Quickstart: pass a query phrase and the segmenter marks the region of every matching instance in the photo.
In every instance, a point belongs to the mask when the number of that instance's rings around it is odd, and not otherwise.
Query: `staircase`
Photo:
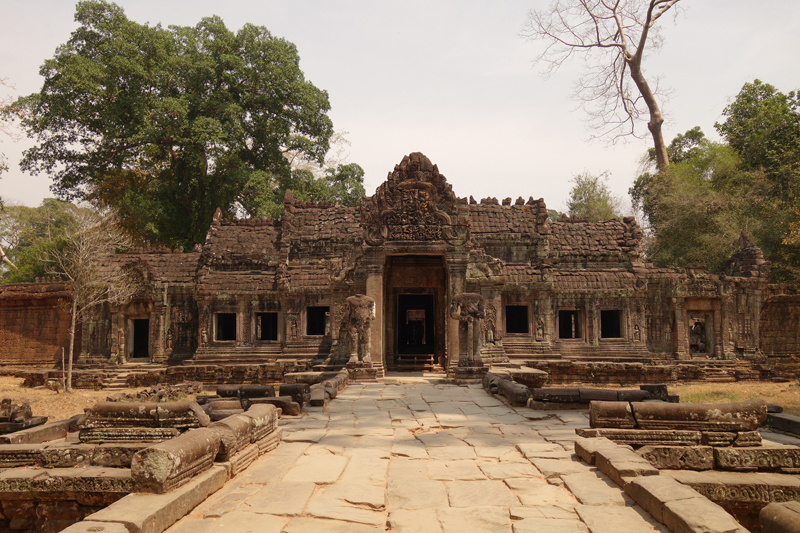
[[[586,343],[576,343],[559,341],[553,344],[564,360],[615,362],[619,363],[630,362],[643,362],[649,360],[652,356],[644,343],[633,344],[627,341],[622,340],[618,341],[602,341],[598,346]]]
[[[198,349],[193,359],[183,361],[183,365],[255,365],[273,362],[280,356],[286,357],[280,346],[276,346],[260,347],[256,349],[252,347],[230,348],[225,349],[215,348],[202,348]]]
[[[437,367],[441,370],[441,366],[435,363],[433,354],[398,354],[396,363],[395,364],[395,370],[401,372],[417,372],[421,371],[426,372],[434,372],[435,367]]]

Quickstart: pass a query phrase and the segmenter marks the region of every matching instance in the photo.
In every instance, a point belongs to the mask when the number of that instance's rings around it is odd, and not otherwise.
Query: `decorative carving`
[[[480,294],[470,293],[458,293],[452,297],[450,312],[450,316],[460,322],[459,341],[466,344],[466,349],[460,348],[459,367],[476,366],[481,366],[480,353],[482,341],[481,329],[481,322],[486,316],[484,299]]]
[[[375,302],[373,298],[362,294],[358,294],[345,299],[349,307],[349,312],[346,318],[350,355],[350,363],[358,362],[360,352],[361,361],[365,363],[371,363],[371,341],[370,328],[371,322],[375,317]]]
[[[457,215],[456,199],[451,187],[427,157],[420,153],[414,152],[403,159],[372,197],[362,199],[360,209],[366,244],[377,247],[387,241],[442,241],[453,243],[458,237],[466,238],[467,226],[459,227],[454,220]]]

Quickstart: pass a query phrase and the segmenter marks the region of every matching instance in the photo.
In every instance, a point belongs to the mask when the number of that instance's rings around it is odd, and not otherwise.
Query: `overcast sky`
[[[629,203],[628,192],[650,138],[611,146],[589,139],[583,114],[568,97],[582,66],[579,62],[568,64],[547,81],[531,63],[539,48],[518,37],[528,10],[545,8],[550,0],[356,1],[289,0],[279,1],[121,0],[127,16],[135,22],[168,25],[195,25],[203,16],[219,15],[233,32],[247,22],[262,26],[296,44],[306,78],[329,94],[335,130],[349,132],[350,160],[364,167],[366,192],[370,195],[405,154],[420,150],[436,163],[459,196],[544,198],[548,206],[563,211],[574,174],[610,172],[609,185]],[[713,125],[743,84],[758,78],[785,92],[799,88],[797,54],[800,49],[800,3],[795,0],[682,0],[683,13],[663,20],[665,43],[661,51],[644,59],[648,77],[661,76],[673,95],[663,106],[666,139],[699,125],[709,137],[716,138]],[[0,75],[16,85],[15,96],[33,93],[42,86],[38,68],[75,29],[73,2],[61,0],[1,0],[4,23],[0,38]],[[0,197],[34,207],[49,195],[50,178],[23,174],[16,165],[30,141],[11,142],[3,137],[0,146],[12,167],[0,180]]]

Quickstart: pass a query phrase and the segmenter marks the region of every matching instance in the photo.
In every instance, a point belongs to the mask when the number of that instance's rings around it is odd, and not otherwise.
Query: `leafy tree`
[[[574,177],[572,181],[574,185],[571,190],[567,203],[568,215],[588,218],[590,222],[598,222],[621,217],[621,200],[613,195],[606,183],[607,177],[606,173],[599,176],[594,176],[587,172],[585,172]]]
[[[143,25],[129,20],[119,6],[100,0],[79,1],[75,17],[80,26],[39,70],[45,79],[41,91],[19,100],[16,107],[28,111],[22,124],[39,143],[25,152],[21,168],[34,173],[46,172],[54,178],[53,190],[64,199],[87,199],[98,205],[114,207],[123,226],[145,242],[186,247],[203,240],[215,208],[257,216],[268,213],[294,179],[288,155],[295,154],[322,165],[332,132],[327,94],[303,78],[295,45],[271,35],[266,28],[248,24],[233,34],[218,17],[203,18],[195,27],[168,27]]]
[[[610,137],[612,141],[628,135],[636,135],[636,125],[645,115],[650,116],[647,125],[653,140],[658,170],[666,168],[669,160],[661,128],[664,120],[658,101],[660,97],[657,84],[651,87],[644,74],[642,63],[646,47],[657,50],[662,42],[657,21],[680,0],[618,0],[611,2],[592,0],[553,0],[547,10],[530,10],[521,35],[529,41],[544,41],[547,45],[535,61],[546,65],[545,75],[549,76],[574,55],[582,57],[588,70],[577,82],[574,96],[579,100],[589,116],[589,125],[602,137]]]
[[[3,282],[29,282],[46,275],[44,259],[49,253],[52,243],[62,238],[73,220],[76,207],[70,203],[47,197],[39,207],[32,208],[27,206],[11,205],[5,207],[3,215],[0,219],[0,245],[6,248],[8,258],[15,266],[4,269],[0,268]]]

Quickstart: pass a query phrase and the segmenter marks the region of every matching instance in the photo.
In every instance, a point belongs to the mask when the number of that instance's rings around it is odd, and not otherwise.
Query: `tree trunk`
[[[664,119],[654,95],[642,73],[638,61],[627,61],[630,71],[631,77],[639,90],[649,110],[650,118],[647,125],[653,139],[656,158],[656,164],[659,172],[664,171],[669,164],[669,160],[665,143],[662,131],[662,126]]]
[[[73,299],[71,313],[70,340],[69,347],[69,353],[67,365],[67,371],[66,392],[72,392],[72,369],[73,361],[74,345],[76,321],[77,303],[73,294]]]

